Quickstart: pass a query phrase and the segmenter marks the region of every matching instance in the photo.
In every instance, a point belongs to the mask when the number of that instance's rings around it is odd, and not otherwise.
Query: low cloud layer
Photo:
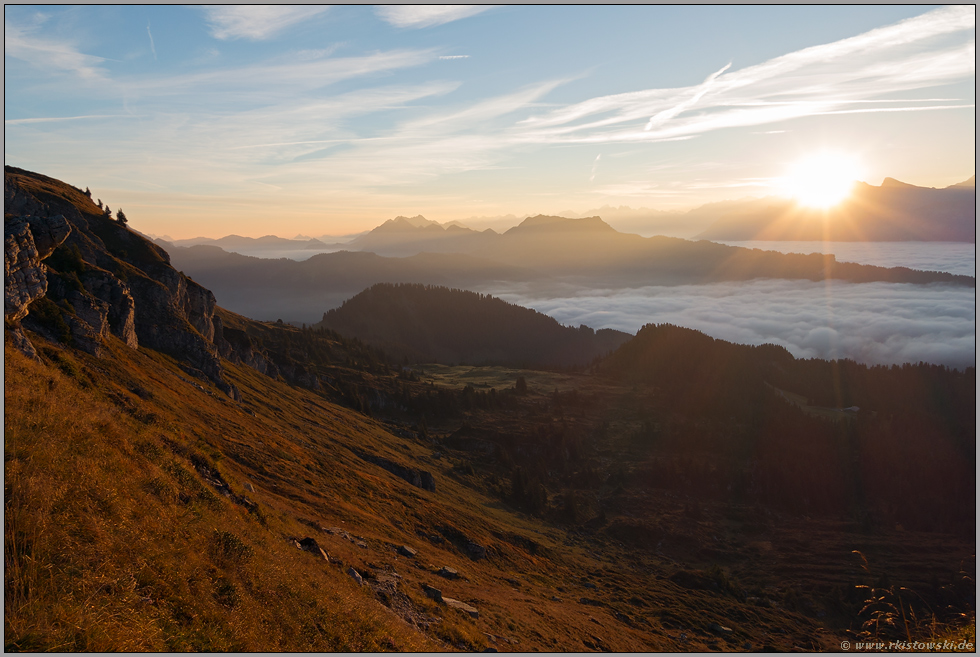
[[[633,333],[646,323],[669,323],[699,330],[713,337],[743,344],[775,343],[784,346],[796,357],[849,358],[863,363],[887,365],[922,361],[960,368],[976,365],[975,288],[936,284],[930,285],[761,280],[693,286],[658,286],[613,290],[595,290],[567,285],[559,296],[555,286],[546,290],[532,286],[494,289],[494,294],[510,302],[534,308],[553,317],[564,324],[614,328]]]
[[[778,251],[784,253],[833,253],[838,262],[851,262],[888,267],[905,267],[926,271],[940,271],[976,277],[976,247],[975,243],[951,242],[836,242],[794,241],[719,241],[725,244],[744,247]]]

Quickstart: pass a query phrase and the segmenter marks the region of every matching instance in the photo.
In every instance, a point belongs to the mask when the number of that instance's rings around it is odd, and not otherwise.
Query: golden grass
[[[30,361],[11,349],[5,355],[5,647],[9,650],[101,651],[254,650],[429,650],[435,645],[382,610],[340,572],[275,538],[276,530],[287,531],[275,515],[266,520],[269,527],[201,484],[188,461],[170,450],[163,439],[173,437],[151,426],[141,425],[103,400],[98,392],[80,386],[77,379]],[[76,366],[71,355],[62,352],[61,357]]]

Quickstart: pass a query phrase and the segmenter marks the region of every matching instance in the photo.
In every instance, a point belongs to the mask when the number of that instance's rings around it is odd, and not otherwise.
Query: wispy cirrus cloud
[[[149,39],[150,47],[154,60],[157,60],[157,55],[155,47],[154,39],[152,34],[149,21],[147,24],[147,32]]]
[[[172,76],[152,77],[125,81],[126,88],[134,94],[146,96],[162,96],[171,97],[176,94],[194,94],[198,103],[216,96],[227,106],[246,99],[255,102],[289,102],[297,99],[286,94],[307,93],[340,81],[418,66],[436,60],[436,51],[403,49],[349,57],[330,57],[331,51],[295,53],[274,61],[266,61],[239,67],[216,69]]]
[[[4,45],[5,55],[24,61],[37,68],[59,73],[68,73],[90,82],[106,80],[106,71],[100,66],[106,59],[82,53],[78,46],[64,39],[39,35],[44,16],[40,16],[32,23],[17,25],[5,19],[4,24]]]
[[[384,21],[396,27],[403,28],[422,28],[440,25],[476,15],[490,9],[492,6],[460,5],[382,5],[375,8],[375,14]]]
[[[249,5],[223,6],[209,6],[202,8],[213,37],[222,40],[245,39],[257,41],[270,39],[292,26],[310,19],[326,11],[329,7],[321,6],[272,5]]]
[[[37,117],[17,119],[4,119],[4,125],[25,125],[43,123],[67,122],[85,120],[115,119],[132,118],[132,116],[120,114],[113,114],[109,115],[103,114],[97,115],[86,115],[59,117]]]
[[[851,109],[852,104],[865,103],[876,96],[925,88],[975,75],[975,43],[972,38],[976,15],[971,7],[947,7],[854,37],[797,51],[744,69],[729,71],[730,63],[697,86],[671,89],[653,89],[593,98],[526,119],[522,124],[530,138],[543,142],[588,143],[646,141],[697,135],[724,128],[770,124],[796,118],[830,113],[940,110],[974,106],[967,100],[956,104],[907,101],[905,107]],[[647,118],[642,130],[636,123]]]

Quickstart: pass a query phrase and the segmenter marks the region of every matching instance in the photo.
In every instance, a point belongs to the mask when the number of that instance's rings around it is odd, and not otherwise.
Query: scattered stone
[[[368,545],[363,540],[359,540],[354,543],[358,546],[363,549],[367,549]]]
[[[442,594],[441,590],[435,588],[423,583],[422,588],[426,596],[438,602],[442,602],[443,600]]]
[[[363,578],[353,567],[349,567],[347,574],[355,580],[358,585],[363,585]]]
[[[479,618],[479,613],[477,609],[465,603],[455,599],[449,598],[442,598],[442,602],[451,607],[463,611],[475,619]]]
[[[418,552],[412,548],[404,545],[400,545],[396,550],[400,555],[405,556],[410,558],[414,558]]]
[[[456,579],[460,576],[457,571],[447,566],[444,566],[436,573],[440,576],[447,579]]]
[[[557,596],[553,595],[551,598],[552,601],[558,602],[562,602],[562,598],[561,598]]]
[[[730,635],[733,631],[730,627],[723,626],[717,623],[712,623],[708,625],[708,629],[713,632],[720,635]]]
[[[253,487],[249,482],[245,482],[244,487],[248,492],[254,493],[255,491]]]
[[[329,562],[330,558],[326,551],[319,546],[315,539],[308,537],[306,537],[298,541],[299,548],[321,557],[325,560]]]

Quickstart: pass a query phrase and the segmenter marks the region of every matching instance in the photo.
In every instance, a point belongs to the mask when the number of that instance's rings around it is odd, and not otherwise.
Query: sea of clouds
[[[976,276],[976,247],[975,243],[953,242],[836,242],[802,241],[725,241],[719,243],[750,248],[778,251],[782,253],[833,253],[839,262],[850,262],[888,267],[901,266],[924,271],[940,271],[963,275]]]
[[[553,283],[546,290],[532,284],[493,288],[493,293],[507,301],[536,309],[567,325],[612,328],[634,333],[646,323],[668,323],[699,330],[717,339],[753,345],[772,343],[786,347],[795,357],[848,358],[867,364],[887,365],[923,361],[961,369],[975,364],[976,341],[975,316],[976,305],[975,288],[942,284],[920,285],[885,283],[816,282],[796,280],[761,279],[745,282],[728,282],[702,285],[652,286],[621,289],[587,289],[579,283],[567,283],[560,294]]]

